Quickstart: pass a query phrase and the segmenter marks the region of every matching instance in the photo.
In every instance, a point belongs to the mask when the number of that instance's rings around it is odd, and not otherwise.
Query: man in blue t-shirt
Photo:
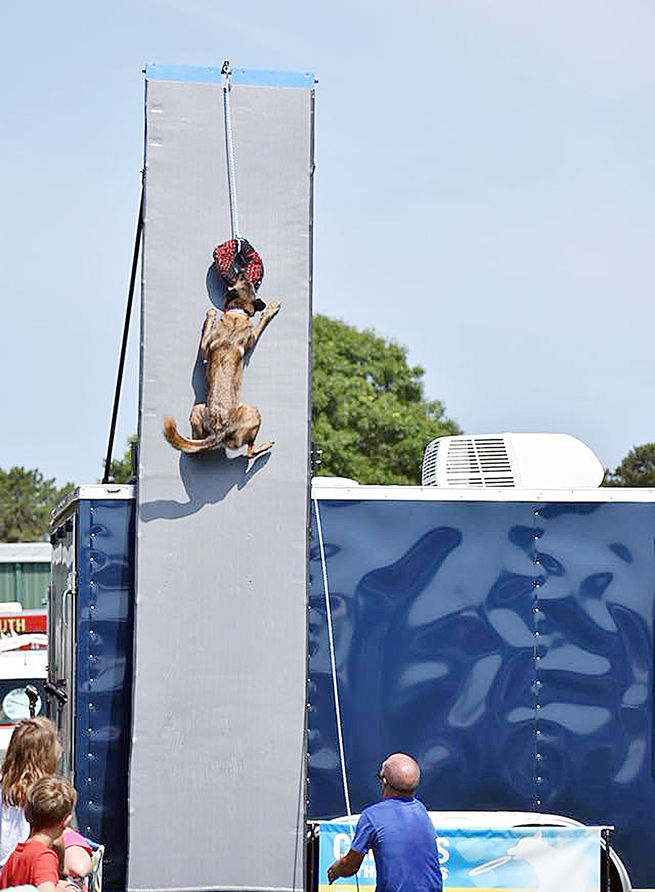
[[[376,892],[442,892],[442,880],[434,827],[424,806],[414,795],[420,781],[420,768],[413,758],[404,754],[393,754],[382,763],[378,776],[382,786],[382,801],[366,808],[361,814],[350,850],[327,869],[328,880],[331,885],[338,877],[348,877],[357,873],[368,849],[373,848],[377,875]]]

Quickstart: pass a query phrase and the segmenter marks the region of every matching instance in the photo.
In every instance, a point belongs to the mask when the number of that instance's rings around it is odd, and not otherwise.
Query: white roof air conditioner
[[[601,484],[604,474],[603,466],[593,451],[577,438],[566,434],[504,434],[440,437],[427,445],[422,466],[422,485],[456,488],[496,487],[534,489],[570,489],[595,488]]]

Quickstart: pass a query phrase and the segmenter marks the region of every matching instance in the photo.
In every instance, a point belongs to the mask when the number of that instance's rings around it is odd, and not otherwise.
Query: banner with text
[[[598,892],[600,885],[600,861],[601,831],[596,827],[525,827],[521,828],[454,828],[438,831],[437,844],[443,879],[443,888],[449,892],[474,889],[483,892],[500,889],[521,892],[550,892],[555,889],[570,892]],[[356,822],[351,823],[321,823],[319,843],[319,892],[328,891],[327,868],[349,850],[354,834]],[[339,879],[332,885],[343,892],[371,889],[377,884],[373,853],[369,850],[356,877]]]

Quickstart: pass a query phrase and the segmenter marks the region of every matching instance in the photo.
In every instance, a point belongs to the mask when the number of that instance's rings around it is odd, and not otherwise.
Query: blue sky
[[[93,482],[100,477],[107,437],[139,196],[143,130],[143,66],[148,62],[212,65],[230,57],[234,66],[315,71],[317,80],[314,309],[408,345],[411,362],[424,366],[427,396],[440,399],[466,432],[547,431],[572,433],[590,444],[604,464],[613,468],[632,445],[655,440],[651,401],[655,380],[651,343],[654,321],[655,54],[655,7],[644,0],[421,0],[317,4],[255,0],[245,5],[205,0],[121,0],[111,3],[39,1],[5,8],[2,39],[0,279],[4,308],[0,357],[3,385],[0,467],[36,467],[59,481]],[[115,451],[122,455],[127,435],[137,428],[137,348],[132,338]]]

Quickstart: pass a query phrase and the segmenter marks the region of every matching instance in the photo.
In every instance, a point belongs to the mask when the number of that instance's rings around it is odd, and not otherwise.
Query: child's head
[[[26,817],[30,824],[32,832],[36,832],[46,828],[53,828],[61,825],[74,809],[77,797],[76,791],[66,779],[60,777],[46,776],[34,783],[28,791],[25,812]]]
[[[2,800],[6,805],[25,806],[28,791],[35,781],[46,775],[54,774],[61,754],[61,748],[54,724],[48,719],[40,716],[23,720],[17,724],[9,743],[2,769]]]

